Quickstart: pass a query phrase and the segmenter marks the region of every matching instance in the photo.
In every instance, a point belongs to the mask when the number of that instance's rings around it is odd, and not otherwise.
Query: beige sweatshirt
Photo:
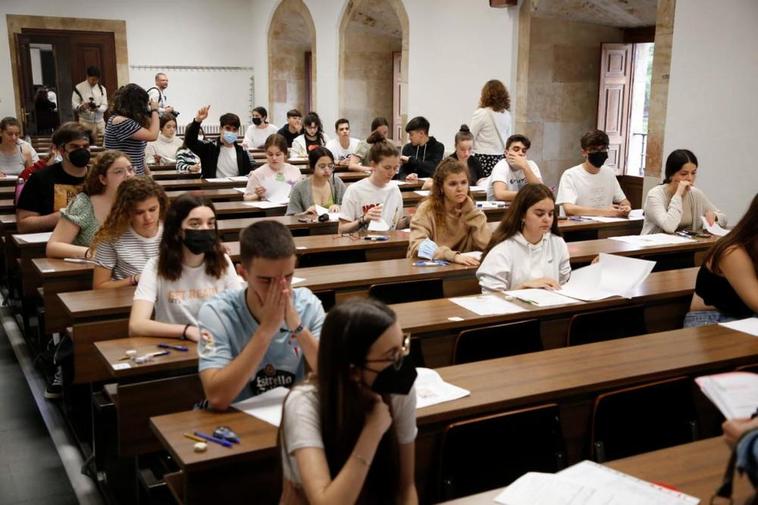
[[[438,226],[435,220],[433,209],[430,200],[425,200],[420,204],[412,218],[410,226],[411,230],[407,257],[415,257],[422,241],[428,238],[436,243],[439,247],[435,254],[435,259],[441,259],[452,261],[457,253],[476,251],[482,251],[489,243],[491,232],[487,225],[487,219],[482,210],[477,208],[471,198],[468,198],[459,212],[447,213],[446,218],[446,227],[442,231]]]

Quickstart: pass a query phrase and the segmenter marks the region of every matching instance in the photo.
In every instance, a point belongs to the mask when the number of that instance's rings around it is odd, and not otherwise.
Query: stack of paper
[[[702,391],[728,420],[750,418],[758,406],[758,375],[750,372],[730,372],[715,375],[698,377],[694,379]]]
[[[282,408],[285,398],[290,390],[281,386],[248,399],[232,404],[232,407],[254,417],[262,420],[277,427],[281,424]]]
[[[721,323],[718,324],[734,330],[749,334],[753,336],[758,336],[758,317],[753,317],[745,319]]]
[[[716,221],[713,225],[709,225],[705,217],[701,216],[702,223],[704,228],[710,233],[715,236],[719,236],[720,237],[724,236],[729,233],[729,230],[722,228]]]
[[[682,505],[697,505],[700,499],[644,481],[602,465],[588,461],[584,461],[555,474],[529,472],[510,485],[495,498],[496,502],[505,505]]]
[[[523,302],[541,307],[545,307],[579,303],[576,299],[566,297],[554,291],[543,289],[522,289],[518,290],[505,291],[505,294]]]
[[[598,300],[613,296],[619,296],[631,298],[635,290],[649,275],[655,265],[654,261],[644,260],[602,253],[598,262],[573,271],[569,282],[562,286],[559,292],[563,295],[585,301]]]
[[[426,368],[417,368],[416,370],[418,375],[414,384],[416,392],[417,409],[461,398],[470,395],[470,391],[445,382],[436,371]]]
[[[610,239],[625,242],[638,247],[677,244],[690,243],[695,239],[662,233],[655,234],[619,236],[609,237]]]
[[[450,298],[450,301],[478,315],[495,315],[522,312],[526,310],[515,304],[509,302],[497,295],[491,294],[486,295],[478,295],[462,297]]]

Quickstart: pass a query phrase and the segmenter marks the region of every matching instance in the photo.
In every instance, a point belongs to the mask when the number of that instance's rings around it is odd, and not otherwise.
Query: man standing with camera
[[[149,99],[158,103],[159,105],[158,111],[160,116],[162,116],[167,113],[171,114],[175,117],[179,115],[179,114],[173,107],[169,105],[166,96],[165,91],[168,86],[169,79],[165,73],[157,73],[155,76],[155,85],[147,90]]]
[[[81,125],[92,133],[93,138],[97,140],[103,136],[105,126],[103,114],[107,110],[108,106],[107,94],[105,89],[100,83],[100,69],[94,66],[89,66],[86,71],[86,79],[75,86],[72,95],[72,108],[78,116],[78,120]]]

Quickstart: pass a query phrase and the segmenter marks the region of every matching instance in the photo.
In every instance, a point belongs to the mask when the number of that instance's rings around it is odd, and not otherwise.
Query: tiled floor
[[[77,500],[54,445],[42,420],[31,393],[5,334],[0,328],[0,505],[77,505]]]

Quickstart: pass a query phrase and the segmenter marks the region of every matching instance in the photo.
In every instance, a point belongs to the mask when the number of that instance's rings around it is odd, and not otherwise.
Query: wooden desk
[[[155,375],[163,375],[180,370],[197,372],[198,357],[196,344],[191,341],[180,341],[176,339],[145,337],[132,337],[100,341],[93,343],[97,353],[113,379],[117,381],[138,376],[143,378]],[[165,343],[173,345],[182,345],[189,349],[185,352],[168,349],[169,355],[156,357],[148,363],[140,364],[127,360],[120,360],[126,355],[126,351],[132,349],[137,350],[138,355],[165,350],[156,346],[160,343]],[[118,365],[129,364],[129,368],[114,369],[113,364]]]
[[[11,199],[1,199],[0,202],[0,212],[8,213],[9,212],[15,212],[15,206],[14,201],[11,197]]]
[[[450,423],[473,417],[554,402],[560,405],[564,436],[567,440],[569,465],[585,458],[589,443],[588,429],[592,403],[597,394],[610,390],[684,375],[692,376],[729,370],[741,365],[755,362],[758,357],[758,341],[754,337],[717,325],[707,327],[678,330],[444,368],[437,370],[444,380],[472,391],[469,397],[421,409],[417,413],[416,468],[417,484],[422,500],[435,498],[431,495],[436,463],[434,456],[443,429]],[[205,411],[189,411],[152,418],[150,423],[155,434],[183,471],[184,504],[205,503],[214,500],[234,504],[250,498],[242,489],[250,489],[249,477],[277,464],[276,427],[240,412],[213,413]],[[186,432],[211,430],[220,425],[228,426],[241,436],[242,443],[229,448],[209,446],[206,453],[194,453],[190,442],[182,434]]]
[[[701,505],[707,505],[716,489],[720,486],[730,453],[722,437],[715,437],[605,463],[609,467],[646,481],[664,484],[689,495],[699,498]],[[503,490],[498,489],[446,502],[440,505],[493,505],[495,497]],[[754,495],[754,491],[747,477],[735,474],[733,499],[735,504],[741,504]]]
[[[163,170],[157,170],[151,167],[150,169],[152,178],[159,183],[166,180],[184,180],[200,182],[201,180],[201,172],[178,172],[174,166],[162,166]]]

